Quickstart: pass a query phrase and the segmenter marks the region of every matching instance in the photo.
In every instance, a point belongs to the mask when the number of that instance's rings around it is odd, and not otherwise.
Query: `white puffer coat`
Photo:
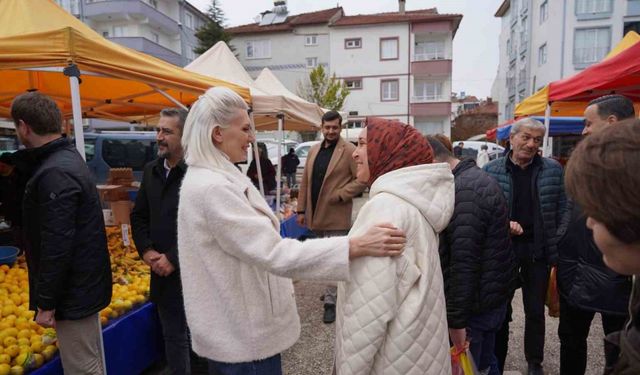
[[[337,305],[336,360],[337,375],[367,375],[371,374],[398,375],[451,374],[445,298],[438,249],[438,233],[445,229],[452,215],[454,204],[454,179],[447,164],[432,164],[403,168],[386,174],[377,179],[371,188],[370,199],[360,211],[349,235],[360,235],[383,217],[407,233],[407,245],[402,256],[395,258],[359,258],[350,263],[350,281],[339,284]]]

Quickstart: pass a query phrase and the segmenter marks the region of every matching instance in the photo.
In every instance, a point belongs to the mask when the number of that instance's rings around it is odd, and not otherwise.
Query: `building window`
[[[126,26],[113,26],[113,36],[116,37],[121,37],[125,36],[126,30]]]
[[[364,127],[364,121],[362,120],[350,120],[347,125],[347,128],[352,129],[359,129]]]
[[[539,47],[538,56],[538,65],[540,66],[544,65],[547,61],[547,45],[546,43]]]
[[[109,31],[103,31],[102,34],[103,37],[108,38],[109,36]]]
[[[416,43],[415,50],[415,61],[438,60],[445,59],[445,41],[431,41],[429,42],[422,42]]]
[[[591,14],[606,13],[612,13],[612,0],[576,0],[576,14],[579,15]]]
[[[600,61],[607,54],[610,49],[611,35],[611,28],[605,28],[579,29],[575,30],[574,45],[574,64],[591,64]]]
[[[636,16],[640,15],[640,0],[628,0],[627,5],[627,16]]]
[[[399,37],[395,37],[391,38],[380,38],[380,60],[395,60],[399,59]]]
[[[381,101],[399,101],[399,82],[398,78],[393,80],[381,80]]]
[[[438,101],[443,99],[443,86],[442,82],[438,82],[416,81],[414,85],[414,102],[425,102]]]
[[[186,56],[189,61],[192,61],[196,59],[196,55],[194,51],[193,50],[194,47],[190,46],[188,46],[186,52]]]
[[[318,65],[318,58],[316,57],[309,57],[311,58],[306,58],[306,67],[309,68],[316,68]]]
[[[188,12],[185,12],[185,26],[191,29],[194,29],[194,18],[192,14]]]
[[[345,39],[345,49],[357,49],[362,47],[362,39],[360,38],[351,38],[349,39]]]
[[[258,59],[271,58],[271,45],[270,40],[259,40],[255,41],[246,41],[246,53],[247,59]]]
[[[526,97],[525,90],[521,90],[518,95],[518,102],[522,102]]]
[[[151,32],[152,39],[155,43],[159,44],[159,35],[157,33]]]
[[[540,19],[539,24],[543,24],[548,18],[548,12],[549,6],[548,1],[545,0],[540,6]]]
[[[306,35],[305,38],[305,46],[314,46],[318,45],[318,42],[317,35]]]
[[[68,12],[72,14],[73,15],[80,15],[80,0],[56,0],[57,3]]]
[[[528,26],[527,17],[522,18],[522,23],[520,33],[520,48],[521,52],[525,47],[526,49],[528,34]]]
[[[358,90],[362,89],[362,79],[360,78],[354,79],[356,78],[351,78],[349,79],[345,79],[344,82],[348,89],[353,90]]]
[[[148,0],[148,2],[152,7],[157,9],[158,5],[157,0]]]

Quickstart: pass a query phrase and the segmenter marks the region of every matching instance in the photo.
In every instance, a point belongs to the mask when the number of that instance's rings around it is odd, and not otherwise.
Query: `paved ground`
[[[332,356],[335,324],[327,325],[321,322],[323,313],[322,302],[318,299],[324,291],[325,284],[314,282],[300,281],[295,283],[297,303],[302,325],[302,332],[300,340],[291,348],[283,354],[283,365],[285,375],[331,375]],[[505,370],[514,375],[519,373],[526,374],[526,363],[523,352],[524,317],[521,296],[518,291],[513,301],[514,318],[510,328],[510,347]],[[601,322],[598,315],[593,323],[589,340],[589,360],[586,375],[592,375],[601,374],[604,364],[602,340],[603,336]],[[547,318],[547,322],[544,369],[546,374],[559,374],[559,341],[557,337],[558,318]]]

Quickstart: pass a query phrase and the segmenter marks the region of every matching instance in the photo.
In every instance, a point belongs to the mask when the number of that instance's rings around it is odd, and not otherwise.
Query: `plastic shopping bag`
[[[559,295],[557,285],[557,267],[553,266],[550,273],[545,303],[548,308],[548,315],[551,317],[560,317],[560,308]]]
[[[478,375],[480,374],[476,367],[471,354],[468,348],[468,341],[464,348],[460,349],[455,347],[451,347],[450,351],[451,355],[452,375]]]

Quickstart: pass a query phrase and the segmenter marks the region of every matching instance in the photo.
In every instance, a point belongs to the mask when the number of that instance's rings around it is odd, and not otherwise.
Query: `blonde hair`
[[[187,165],[211,169],[222,169],[228,172],[240,173],[236,167],[231,163],[227,156],[214,145],[212,141],[213,130],[217,127],[226,129],[238,114],[238,110],[246,111],[249,107],[238,94],[226,87],[213,87],[206,91],[193,105],[187,117],[182,137],[182,143],[185,154],[185,161]]]

